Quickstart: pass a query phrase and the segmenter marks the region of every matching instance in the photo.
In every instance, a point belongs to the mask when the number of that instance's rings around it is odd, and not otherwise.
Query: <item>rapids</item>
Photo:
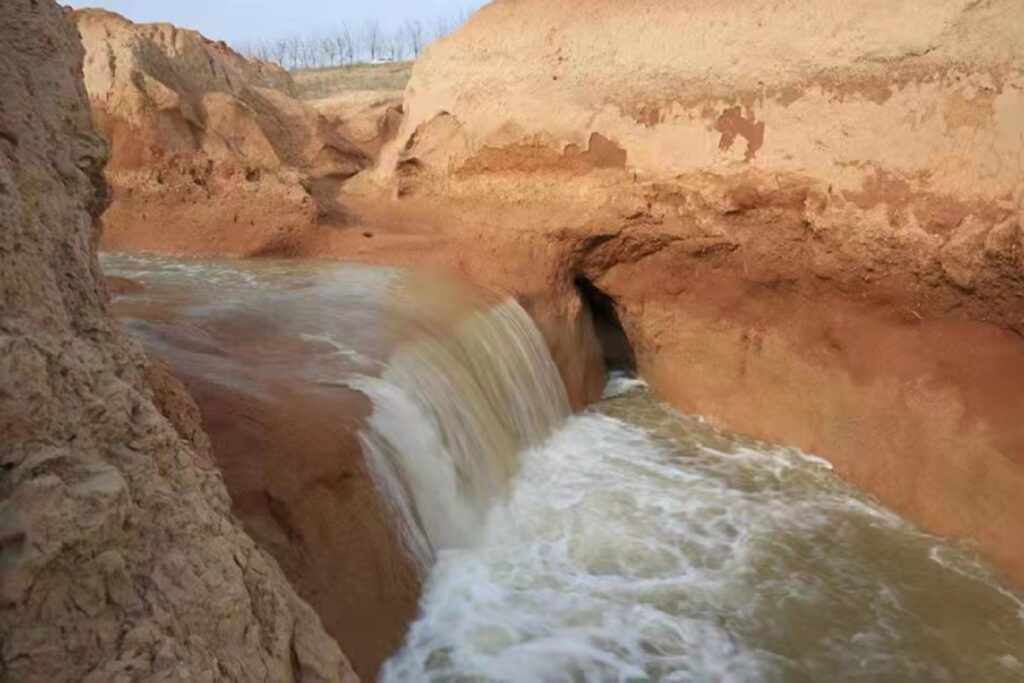
[[[267,262],[186,262],[154,257],[107,255],[106,271],[142,281],[146,287],[117,304],[128,327],[155,348],[222,382],[242,381],[241,365],[256,362],[300,376],[314,392],[341,385],[364,392],[373,404],[360,436],[370,469],[409,553],[426,578],[419,613],[404,643],[380,671],[382,681],[799,681],[805,680],[1024,681],[1024,602],[965,547],[928,535],[842,482],[822,459],[720,431],[698,417],[682,415],[654,398],[639,379],[613,376],[603,401],[572,417],[558,374],[538,331],[515,301],[449,306],[398,272],[361,266]],[[278,340],[259,355],[241,357],[225,339],[233,335],[242,347],[255,335]]]
[[[609,398],[568,422],[541,446],[523,453],[522,469],[508,497],[492,506],[478,545],[441,552],[425,591],[420,615],[401,651],[384,667],[383,681],[798,681],[803,680],[1018,681],[1024,676],[1024,604],[963,550],[926,534],[852,490],[830,472],[827,462],[784,448],[749,442],[661,405],[638,383],[617,392],[613,382]]]

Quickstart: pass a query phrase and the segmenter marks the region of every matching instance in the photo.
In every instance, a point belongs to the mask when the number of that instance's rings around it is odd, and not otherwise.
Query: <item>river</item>
[[[114,308],[128,329],[174,366],[226,384],[252,382],[252,367],[293,377],[317,393],[339,386],[363,392],[373,404],[359,435],[370,470],[403,544],[425,582],[418,612],[403,643],[380,670],[383,681],[1017,681],[1024,680],[1024,601],[964,546],[928,535],[839,480],[823,459],[717,430],[698,416],[682,415],[653,396],[641,380],[619,375],[610,379],[604,400],[572,416],[553,362],[526,313],[514,302],[451,304],[461,297],[420,284],[398,271],[337,263],[264,261],[187,261],[143,255],[104,255],[105,271],[142,283],[142,289],[116,297]]]

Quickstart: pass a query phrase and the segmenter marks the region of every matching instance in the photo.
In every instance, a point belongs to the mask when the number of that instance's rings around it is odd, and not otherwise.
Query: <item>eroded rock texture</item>
[[[307,182],[316,209],[273,234],[277,213],[264,224],[247,214],[208,213],[219,175],[198,173],[195,181],[166,185],[167,161],[138,163],[140,181],[115,181],[115,204],[104,220],[120,243],[194,253],[291,253],[440,268],[518,297],[531,308],[548,338],[576,406],[599,393],[601,382],[579,282],[613,302],[641,372],[662,396],[725,427],[825,455],[842,475],[932,531],[973,540],[1003,569],[1024,582],[1024,391],[1024,42],[1024,6],[1016,0],[909,0],[901,3],[824,0],[644,0],[640,2],[497,0],[479,11],[464,28],[424,51],[406,91],[399,131],[368,129],[366,154],[381,146],[376,168],[321,191]],[[239,160],[264,155],[243,115],[221,129],[198,115],[189,127],[203,151],[234,139]],[[179,159],[151,124],[124,130],[125,147]],[[90,50],[100,71],[118,32],[110,30]],[[97,112],[120,101],[101,86],[91,92]],[[309,220],[314,213],[362,221],[342,230],[333,218]],[[117,160],[120,129],[108,124]],[[185,230],[161,230],[165,214]]]
[[[114,248],[145,248],[169,251],[247,254],[287,253],[295,236],[315,224],[344,224],[347,216],[336,195],[344,181],[368,165],[371,159],[311,107],[290,96],[291,78],[279,67],[245,59],[222,43],[208,40],[196,32],[165,24],[135,24],[116,14],[100,10],[81,10],[70,13],[85,43],[85,82],[98,124],[111,143],[111,161],[106,171],[112,187],[112,204],[105,218],[104,244]]]
[[[0,678],[13,681],[129,680],[354,681],[347,663],[310,608],[297,597],[274,562],[258,549],[229,515],[229,503],[220,476],[210,464],[194,406],[175,381],[151,366],[138,346],[128,341],[108,316],[95,250],[99,235],[96,220],[104,206],[106,145],[94,129],[81,76],[83,52],[77,33],[58,6],[48,0],[6,0],[0,16],[0,448]]]
[[[406,93],[404,126],[382,153],[376,181],[408,214],[437,215],[447,260],[471,277],[551,300],[565,300],[580,276],[615,301],[642,374],[674,404],[744,433],[790,443],[829,457],[844,476],[933,531],[973,539],[1007,571],[1024,580],[1024,346],[1024,6],[1016,0],[875,2],[646,0],[642,2],[499,0],[479,10],[462,30],[428,48],[416,65]]]

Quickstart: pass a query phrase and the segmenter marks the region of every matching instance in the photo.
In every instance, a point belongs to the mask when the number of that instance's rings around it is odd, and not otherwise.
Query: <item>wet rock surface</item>
[[[583,277],[613,301],[641,373],[669,401],[736,431],[792,444],[828,457],[846,478],[933,531],[976,541],[1007,572],[1024,579],[1024,540],[1015,530],[1024,514],[1024,393],[1024,232],[1021,128],[1024,115],[1023,11],[1019,3],[917,2],[865,8],[826,0],[754,4],[649,1],[625,10],[615,2],[495,2],[482,9],[455,35],[430,47],[416,64],[406,93],[404,122],[394,142],[383,147],[376,173],[360,176],[362,190],[376,187],[445,241],[435,260],[466,276],[536,299],[564,317],[574,308],[572,282]],[[337,237],[310,235],[311,252],[359,254],[360,248]],[[415,260],[419,241],[406,237]]]
[[[671,403],[741,433],[794,445],[829,458],[844,477],[932,531],[973,541],[1018,581],[1024,576],[1024,541],[1016,529],[1024,513],[1024,393],[1024,233],[1021,123],[1024,119],[1024,12],[1018,2],[923,1],[866,9],[833,1],[725,4],[650,0],[626,12],[613,1],[551,3],[497,1],[480,10],[458,33],[429,47],[414,67],[397,132],[377,135],[364,126],[376,166],[327,189],[310,185],[348,224],[303,218],[276,237],[248,232],[245,220],[215,223],[165,187],[152,190],[158,206],[185,210],[187,231],[163,230],[150,212],[119,214],[116,203],[105,219],[118,243],[192,254],[281,253],[436,268],[515,296],[536,315],[577,407],[600,391],[600,352],[589,331],[589,314],[574,284],[582,277],[611,300],[639,371]]]

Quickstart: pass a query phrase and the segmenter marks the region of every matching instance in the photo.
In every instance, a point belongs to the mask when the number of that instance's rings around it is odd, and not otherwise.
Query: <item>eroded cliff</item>
[[[95,251],[99,237],[97,219],[107,200],[103,172],[108,150],[93,125],[81,76],[83,53],[77,32],[58,6],[49,0],[9,0],[0,14],[0,360],[0,437],[3,443],[0,479],[0,607],[1,677],[11,681],[122,680],[353,681],[356,676],[309,606],[298,598],[275,563],[259,550],[232,518],[222,479],[211,463],[195,408],[176,382],[147,360],[139,344],[128,341],[109,316]]]
[[[1024,6],[1011,0],[884,3],[647,1],[639,3],[498,0],[478,12],[461,31],[429,48],[414,67],[399,137],[383,151],[374,183],[408,213],[434,218],[449,260],[464,274],[572,309],[573,281],[585,282],[614,301],[642,373],[664,397],[723,426],[825,455],[845,477],[933,531],[974,540],[1007,571],[1024,580],[1024,421],[1024,119]],[[364,174],[358,186],[372,196],[374,180]]]
[[[371,159],[310,106],[290,96],[291,78],[279,67],[245,59],[223,44],[168,24],[135,24],[118,15],[98,9],[70,12],[86,47],[85,82],[97,121],[111,145],[111,160],[106,172],[112,188],[112,203],[105,216],[104,245],[113,248],[145,248],[169,251],[244,254],[286,253],[295,235],[316,224],[343,225],[347,215],[335,196],[344,181],[368,165]]]
[[[266,220],[212,223],[166,186],[146,185],[155,205],[193,217],[179,240],[154,233],[163,224],[117,209],[118,176],[107,228],[128,244],[195,253],[288,253],[438,267],[520,297],[544,328],[576,406],[601,389],[586,305],[611,301],[640,371],[663,397],[728,428],[822,454],[849,480],[934,532],[975,540],[1002,568],[1024,581],[1024,421],[1024,82],[1024,6],[1014,0],[844,3],[835,0],[728,2],[646,0],[626,6],[607,0],[549,3],[537,0],[499,0],[483,8],[457,33],[429,47],[413,69],[397,134],[381,148],[375,169],[331,186],[330,201],[353,229],[339,230],[333,220],[296,219],[281,240],[249,235],[276,225],[276,215],[297,216],[293,204]],[[248,141],[244,117],[224,129]],[[392,132],[370,138],[372,155]],[[240,149],[238,158],[260,158],[259,150]],[[105,56],[104,36],[90,52]]]

